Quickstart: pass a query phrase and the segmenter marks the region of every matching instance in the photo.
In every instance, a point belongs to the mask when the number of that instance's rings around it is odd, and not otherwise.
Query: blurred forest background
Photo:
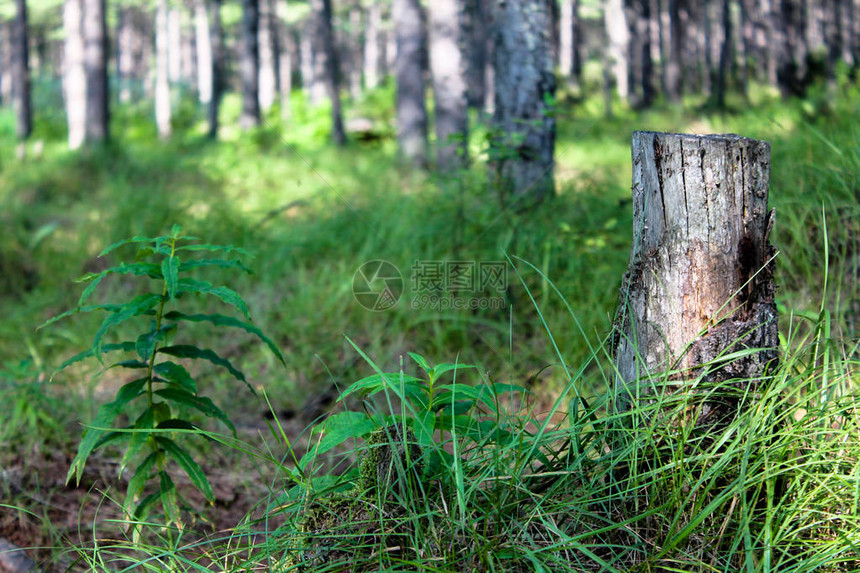
[[[108,457],[94,463],[73,496],[63,482],[82,427],[125,380],[121,374],[84,363],[48,379],[59,362],[88,347],[100,317],[84,315],[36,332],[35,326],[76,304],[82,288],[72,279],[120,263],[116,254],[96,257],[104,247],[126,237],[163,235],[176,223],[202,240],[246,248],[255,274],[229,283],[247,299],[255,323],[273,339],[286,358],[286,369],[250,337],[201,334],[201,345],[220,349],[272,403],[205,373],[206,395],[226,405],[242,436],[253,443],[274,413],[297,435],[330,409],[338,389],[373,372],[344,338],[345,334],[386,370],[395,371],[408,350],[439,361],[479,364],[493,379],[528,385],[548,404],[566,381],[555,350],[582,376],[583,392],[594,397],[606,390],[605,343],[631,243],[630,140],[633,130],[736,134],[768,140],[772,145],[771,205],[776,207],[777,284],[783,331],[793,328],[792,316],[818,317],[826,308],[846,357],[856,359],[860,311],[860,0],[206,0],[0,0],[0,404],[0,497],[9,505],[0,507],[0,537],[20,546],[54,547],[92,537],[87,521],[109,530],[87,488],[119,483]],[[412,279],[419,261],[506,262],[508,283],[501,294],[473,289],[447,293],[467,301],[464,309],[428,306]],[[268,473],[236,453],[206,452],[220,504],[211,520],[227,528],[252,509]],[[370,312],[353,297],[355,271],[373,259],[389,261],[403,276],[403,294],[396,307]],[[102,302],[136,295],[134,276],[105,282]],[[488,307],[479,301],[500,295],[504,304]],[[225,281],[215,268],[206,277],[217,285]]]

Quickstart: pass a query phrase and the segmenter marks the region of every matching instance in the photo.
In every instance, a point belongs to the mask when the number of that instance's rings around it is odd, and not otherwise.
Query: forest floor
[[[827,309],[834,339],[844,340],[856,361],[860,316],[860,117],[856,89],[850,88],[836,104],[822,97],[782,103],[768,98],[731,112],[653,110],[642,114],[624,111],[606,120],[597,101],[560,101],[556,200],[526,215],[502,211],[484,179],[485,129],[476,127],[471,146],[476,165],[455,179],[406,171],[396,165],[393,140],[371,147],[353,144],[342,152],[326,145],[326,115],[299,107],[290,126],[273,120],[252,135],[225,130],[223,143],[208,143],[194,120],[169,143],[156,143],[150,118],[134,109],[119,110],[115,144],[109,149],[83,154],[68,153],[55,119],[37,120],[36,138],[45,142],[41,156],[16,163],[10,112],[0,114],[0,225],[4,230],[0,243],[0,403],[11,405],[0,414],[0,538],[22,548],[46,570],[87,569],[100,551],[124,552],[121,506],[128,475],[118,478],[118,459],[102,453],[91,458],[79,486],[65,480],[82,428],[125,379],[94,364],[76,366],[51,378],[54,368],[67,357],[88,347],[99,321],[81,315],[36,332],[34,327],[75,304],[83,287],[70,280],[119,261],[95,257],[107,245],[126,237],[164,233],[176,222],[208,242],[237,245],[254,252],[255,276],[219,278],[246,297],[257,325],[273,339],[287,360],[284,370],[260,343],[199,328],[190,331],[247,373],[258,396],[202,371],[203,393],[225,406],[247,448],[285,462],[290,452],[272,436],[274,416],[282,422],[296,452],[305,451],[309,426],[331,409],[338,390],[374,372],[344,339],[345,334],[386,371],[399,370],[403,354],[412,350],[442,361],[477,364],[497,380],[521,383],[539,391],[539,414],[565,386],[555,347],[572,365],[582,365],[585,396],[600,396],[607,382],[592,360],[607,331],[630,249],[630,134],[635,130],[738,134],[770,141],[772,148],[771,203],[778,210],[773,242],[780,251],[776,279],[784,333],[795,316],[818,316]],[[356,304],[349,287],[358,266],[372,259],[392,260],[407,280],[415,261],[503,261],[512,256],[504,309],[469,311],[414,309],[407,303],[385,313],[369,313]],[[206,445],[194,451],[212,484],[216,501],[210,508],[182,474],[175,479],[199,514],[171,544],[202,553],[219,543],[241,553],[254,526],[268,532],[267,505],[285,486],[277,466],[256,461],[244,451]],[[391,120],[383,92],[350,108],[352,114],[384,123]],[[125,277],[106,285],[102,301],[129,297],[139,283]],[[226,115],[239,106],[226,102]]]

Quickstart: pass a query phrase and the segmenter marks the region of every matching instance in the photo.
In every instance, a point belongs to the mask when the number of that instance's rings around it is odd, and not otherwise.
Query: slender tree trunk
[[[556,129],[555,114],[552,105],[555,95],[556,84],[552,54],[551,15],[544,0],[524,0],[499,4],[496,11],[495,97],[494,128],[500,135],[491,140],[491,174],[504,205],[511,199],[521,207],[525,207],[554,195],[554,152]]]
[[[681,0],[668,0],[669,34],[670,38],[668,56],[667,60],[665,64],[666,70],[666,84],[667,94],[669,101],[676,103],[680,102],[683,91],[683,86],[681,70],[682,70],[682,45],[683,31],[681,26],[680,5]]]
[[[560,29],[560,73],[570,84],[575,91],[580,88],[582,68],[581,55],[581,29],[579,14],[579,0],[564,0],[561,6]]]
[[[80,148],[86,140],[87,77],[84,54],[83,19],[83,0],[66,0],[64,8],[65,50],[65,85],[69,148],[73,150]]]
[[[117,15],[117,52],[116,56],[117,66],[117,75],[119,86],[119,101],[123,103],[130,103],[132,93],[131,88],[133,68],[134,50],[134,41],[132,7],[126,6],[119,8]]]
[[[181,77],[193,94],[196,96],[199,89],[197,84],[198,80],[196,49],[195,28],[193,24],[193,13],[187,10],[183,10],[181,45]],[[191,0],[193,4],[197,0]]]
[[[26,0],[15,0],[16,10],[13,32],[12,61],[12,73],[14,88],[14,104],[17,126],[16,132],[19,142],[28,139],[32,131],[29,55],[28,20]]]
[[[258,34],[259,46],[259,101],[262,112],[269,112],[276,99],[278,79],[276,53],[277,55],[273,0],[259,0],[259,30]]]
[[[350,8],[349,15],[349,33],[346,39],[347,47],[346,52],[348,56],[349,66],[349,90],[352,97],[357,99],[362,94],[362,73],[364,65],[363,60],[364,51],[363,38],[363,28],[364,14],[360,4],[357,3]]]
[[[633,195],[634,242],[628,269],[622,283],[612,345],[617,371],[616,404],[621,410],[673,387],[689,393],[688,379],[698,378],[697,387],[704,394],[730,379],[743,380],[738,384],[755,385],[778,358],[777,309],[774,301],[773,250],[768,241],[774,214],[767,211],[770,150],[766,142],[734,136],[699,136],[637,132],[633,136]],[[697,415],[697,423],[710,425],[724,421],[732,412],[745,388],[738,389],[735,396],[708,398]],[[763,349],[738,359],[714,363],[716,359],[744,349]],[[666,388],[657,388],[665,371],[672,371]]]
[[[209,14],[209,37],[211,45],[212,69],[212,91],[207,116],[209,129],[208,133],[209,139],[216,139],[218,134],[220,105],[224,82],[223,77],[224,64],[223,59],[223,33],[220,14],[221,0],[205,0]]]
[[[653,63],[651,55],[651,38],[650,27],[651,21],[650,4],[649,0],[625,0],[624,12],[629,29],[628,40],[629,65],[628,69],[629,85],[629,92],[628,99],[633,109],[640,109],[650,106],[655,98],[653,79]]]
[[[394,0],[393,9],[393,18],[396,38],[397,120],[397,136],[401,158],[421,167],[426,167],[428,159],[427,127],[428,123],[425,96],[426,89],[423,68],[426,50],[424,39],[421,7],[419,0]]]
[[[278,36],[278,44],[280,48],[278,55],[280,106],[281,106],[281,118],[285,121],[289,120],[291,112],[290,105],[290,99],[292,87],[292,63],[295,46],[286,23],[287,13],[287,0],[275,0],[276,18],[276,29]]]
[[[155,91],[155,109],[156,123],[158,134],[161,139],[168,139],[171,134],[171,109],[169,75],[169,48],[170,42],[169,33],[169,10],[167,0],[159,0],[156,11],[156,68]]]
[[[724,110],[726,106],[726,94],[729,70],[732,59],[731,55],[733,38],[732,37],[732,26],[729,0],[723,0],[722,5],[722,23],[723,35],[719,61],[719,69],[716,94],[716,103],[718,108]]]
[[[489,27],[488,16],[484,0],[465,0],[463,28],[464,38],[465,74],[467,85],[467,97],[469,107],[479,110],[484,109],[487,88],[486,83],[487,76],[486,71],[488,62],[487,57],[487,45],[490,40],[488,31]]]
[[[430,61],[433,83],[437,154],[437,170],[447,172],[464,166],[468,160],[468,121],[466,87],[463,71],[462,59],[462,30],[461,23],[463,8],[462,2],[455,0],[435,0],[430,6],[429,13],[430,35]]]
[[[12,29],[11,22],[0,22],[0,103],[5,105],[12,101],[12,91],[11,87],[12,83],[11,77],[12,73],[11,66],[11,57],[10,50]]]
[[[194,11],[195,35],[197,58],[198,94],[200,103],[206,105],[212,100],[213,86],[213,71],[212,40],[210,34],[210,24],[206,5],[208,0],[194,0]]]
[[[240,125],[243,130],[247,130],[259,126],[261,121],[258,90],[259,82],[259,60],[258,37],[259,15],[259,0],[242,0],[242,36],[240,60],[239,64],[242,89],[242,109],[240,117]]]
[[[619,97],[627,99],[630,93],[629,84],[629,74],[628,45],[630,40],[627,22],[622,0],[605,0],[604,11],[604,19],[608,41],[608,48],[609,60],[613,73],[615,86]]]
[[[333,18],[331,0],[311,0],[311,6],[313,13],[314,31],[313,35],[315,58],[315,64],[322,79],[327,95],[331,102],[332,114],[332,139],[335,144],[341,146],[345,144],[346,140],[341,109],[339,69],[332,22]]]
[[[379,85],[382,77],[382,68],[384,64],[384,49],[381,32],[382,22],[382,8],[380,2],[372,2],[367,9],[364,50],[364,81],[366,89],[374,89]]]
[[[181,73],[181,14],[179,8],[168,7],[167,16],[168,59],[168,78],[170,83],[174,84],[178,83],[182,80]]]
[[[109,139],[109,104],[107,74],[107,40],[106,17],[106,0],[83,0],[83,15],[84,54],[86,73],[86,90],[87,96],[85,132],[87,143],[99,143]]]

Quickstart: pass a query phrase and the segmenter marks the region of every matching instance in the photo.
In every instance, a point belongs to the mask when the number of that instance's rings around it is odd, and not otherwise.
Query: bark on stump
[[[737,378],[739,387],[757,382],[776,361],[778,340],[777,317],[772,276],[774,251],[768,240],[775,212],[767,210],[770,152],[769,143],[733,135],[694,135],[635,132],[632,140],[634,229],[632,254],[621,287],[612,348],[617,371],[616,407],[626,411],[636,399],[644,400],[654,393],[653,380],[661,381],[668,370],[670,384],[684,391],[686,381],[698,378],[700,387]],[[737,400],[705,403],[697,422],[717,422]],[[723,360],[728,354],[746,349],[762,349],[731,360]]]

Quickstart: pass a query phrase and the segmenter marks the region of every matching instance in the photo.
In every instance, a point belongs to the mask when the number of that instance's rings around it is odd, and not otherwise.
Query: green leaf
[[[127,488],[126,500],[124,505],[126,513],[131,516],[137,516],[141,508],[139,505],[136,509],[132,509],[137,498],[144,488],[147,482],[150,478],[150,473],[159,455],[159,452],[152,452],[138,465],[133,476],[129,481]]]
[[[173,345],[159,348],[157,352],[174,356],[180,358],[203,359],[228,370],[234,378],[243,382],[250,388],[252,392],[256,393],[247,381],[243,373],[239,371],[227,360],[221,357],[213,351],[208,349],[201,349],[195,346],[189,345]]]
[[[323,453],[351,438],[360,438],[373,431],[376,427],[376,423],[362,412],[346,411],[331,416],[325,421],[322,427],[323,436],[316,448],[316,453]]]
[[[148,363],[138,360],[127,360],[112,364],[109,368],[120,367],[130,369],[145,369],[149,367]]]
[[[143,276],[148,276],[154,279],[162,279],[162,273],[158,265],[150,263],[136,263],[132,264],[120,263],[120,265],[105,270],[99,273],[90,273],[76,279],[75,282],[84,282],[91,281],[82,294],[78,302],[78,307],[82,306],[93,292],[102,279],[110,274],[117,274]]]
[[[141,394],[145,383],[147,379],[139,379],[125,385],[118,391],[116,399],[112,402],[102,405],[99,409],[96,417],[90,427],[86,429],[76,455],[67,474],[66,483],[70,481],[72,476],[76,476],[76,484],[79,484],[86,461],[100,439],[104,435],[115,419],[122,411],[127,403]]]
[[[212,252],[221,251],[229,253],[234,252],[246,256],[253,257],[253,255],[244,249],[230,245],[222,246],[224,245],[197,244],[193,245],[185,245],[176,247],[177,251],[181,250],[190,251],[207,251]]]
[[[250,275],[254,274],[253,270],[243,264],[237,259],[230,260],[220,259],[194,259],[196,260],[183,261],[179,269],[180,272],[185,272],[196,268],[213,266],[223,268],[233,268],[238,269]]]
[[[177,385],[182,389],[192,394],[197,394],[197,386],[195,381],[184,367],[178,364],[168,361],[156,364],[153,369],[153,372],[168,381]]]
[[[209,502],[214,502],[214,496],[211,485],[201,467],[196,463],[188,452],[171,439],[157,435],[155,439],[158,444],[185,472],[189,477],[194,486],[200,491]]]
[[[146,442],[154,426],[154,412],[152,407],[148,407],[137,419],[133,426],[134,432],[131,433],[131,439],[120,463],[120,468],[119,473],[122,475],[130,462],[140,451],[142,447]]]
[[[198,410],[208,417],[217,419],[224,423],[231,431],[235,437],[236,431],[232,423],[223,411],[222,411],[207,397],[196,396],[185,391],[174,387],[158,389],[154,393],[167,400]]]
[[[109,432],[103,435],[98,441],[93,448],[93,451],[115,442],[120,442],[129,439],[130,435],[128,432],[122,431],[116,431],[112,432]],[[123,429],[129,429],[127,427]]]
[[[173,323],[162,326],[158,331],[152,330],[150,332],[142,334],[138,337],[135,348],[142,360],[149,361],[157,343],[164,340],[169,332],[177,328],[177,324]]]
[[[158,238],[145,237],[141,236],[135,236],[135,237],[117,242],[105,248],[97,257],[102,257],[119,247],[127,244],[138,243],[154,243]]]
[[[121,309],[124,305],[112,304],[103,304],[101,305],[93,305],[82,307],[77,307],[64,312],[51,318],[36,328],[37,331],[50,325],[62,319],[74,314],[94,311],[95,310],[105,310],[111,312],[116,312]]]
[[[176,311],[171,311],[165,314],[164,318],[170,320],[182,320],[194,322],[208,322],[216,326],[223,326],[239,328],[256,336],[267,345],[271,352],[277,357],[280,362],[286,366],[285,361],[281,353],[273,341],[266,336],[259,328],[252,324],[241,321],[235,318],[219,314],[199,314],[189,315]]]
[[[224,302],[231,305],[241,312],[246,318],[250,320],[250,315],[245,301],[234,291],[225,286],[215,287],[211,283],[188,278],[183,278],[178,281],[180,289],[178,293],[191,292],[195,292],[203,294],[210,294],[216,296]]]
[[[94,355],[93,349],[91,348],[72,357],[63,362],[56,370],[55,373],[60,371],[73,364],[81,361]],[[107,344],[102,346],[102,353],[105,354],[110,352],[119,350],[128,351],[134,351],[135,347],[135,344],[131,342],[124,342],[117,344]]]
[[[430,366],[426,359],[422,356],[416,353],[408,352],[408,354],[424,371],[429,373],[432,368]]]
[[[160,481],[160,497],[166,520],[168,524],[173,524],[182,529],[181,515],[178,496],[174,483],[166,471],[159,471]]]
[[[342,401],[348,396],[355,393],[360,393],[366,396],[374,395],[386,388],[392,389],[400,386],[401,373],[384,373],[382,374],[375,374],[362,379],[352,384],[346,389],[341,394],[337,401]],[[405,385],[412,391],[418,391],[426,394],[426,382],[422,379],[407,375],[403,376]]]
[[[178,430],[199,431],[198,427],[190,422],[180,419],[173,418],[165,420],[158,424],[157,429],[162,430]]]
[[[104,319],[93,340],[92,348],[96,357],[102,362],[101,357],[101,343],[102,339],[109,329],[116,326],[132,317],[140,315],[151,309],[161,301],[161,295],[150,293],[149,294],[139,295],[121,307],[119,311],[113,313]]]
[[[169,300],[173,300],[176,296],[178,285],[178,275],[180,264],[179,257],[171,256],[162,261],[161,272],[164,278],[166,284],[168,297]]]
[[[449,371],[453,370],[470,369],[477,368],[477,366],[471,365],[462,364],[446,363],[436,365],[433,369],[433,375],[437,378],[443,374]]]

